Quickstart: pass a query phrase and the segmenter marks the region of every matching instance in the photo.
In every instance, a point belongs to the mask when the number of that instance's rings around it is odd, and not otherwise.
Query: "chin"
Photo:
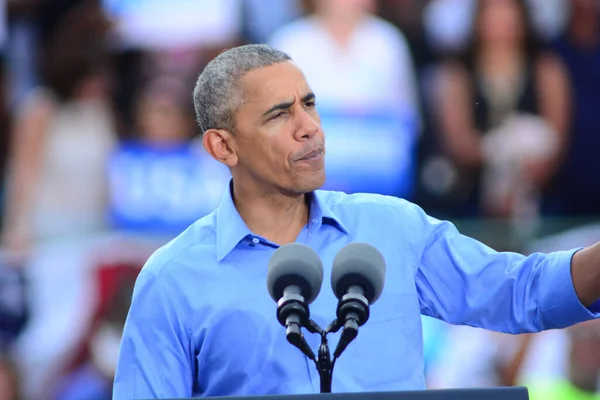
[[[321,188],[325,183],[325,175],[324,171],[320,172],[314,172],[301,177],[298,177],[293,184],[295,193],[303,193],[301,194],[312,192]]]

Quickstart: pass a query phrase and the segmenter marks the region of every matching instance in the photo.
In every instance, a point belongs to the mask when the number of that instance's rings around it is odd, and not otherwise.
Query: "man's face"
[[[235,165],[232,165],[232,173],[242,175],[244,179],[252,179],[263,185],[270,186],[289,195],[306,193],[320,188],[325,183],[324,160],[325,152],[323,132],[320,123],[320,119],[315,107],[315,97],[310,89],[302,72],[291,62],[283,62],[247,73],[240,81],[243,92],[244,102],[236,111],[236,132],[231,138],[231,146],[237,155]]]

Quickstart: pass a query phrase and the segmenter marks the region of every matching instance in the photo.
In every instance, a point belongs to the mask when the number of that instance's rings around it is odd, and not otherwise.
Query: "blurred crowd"
[[[315,94],[327,140],[326,189],[387,194],[410,199],[435,217],[471,222],[495,248],[529,253],[583,246],[600,240],[600,75],[600,0],[0,0],[0,143],[0,400],[33,399],[72,400],[109,399],[119,342],[136,275],[150,253],[217,206],[230,178],[228,170],[207,156],[200,143],[190,95],[199,72],[210,59],[226,48],[245,43],[267,43],[287,52],[303,70]],[[581,324],[567,330],[512,336],[466,327],[455,327],[424,317],[426,372],[429,388],[528,385],[533,399],[600,399],[600,321]],[[571,221],[549,235],[540,228],[545,221]],[[494,221],[506,223],[497,243],[488,235]]]

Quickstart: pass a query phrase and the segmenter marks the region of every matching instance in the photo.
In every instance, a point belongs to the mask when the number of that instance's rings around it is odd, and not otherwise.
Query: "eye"
[[[313,100],[309,101],[308,100],[305,104],[306,107],[312,108],[316,106],[316,102]]]
[[[278,113],[274,115],[270,118],[268,119],[270,120],[274,120],[284,115],[284,112],[278,112]]]

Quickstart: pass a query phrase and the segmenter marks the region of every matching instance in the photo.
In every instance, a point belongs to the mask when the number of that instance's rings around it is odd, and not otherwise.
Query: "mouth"
[[[322,159],[323,157],[323,153],[324,151],[322,147],[313,150],[300,158],[296,161],[317,161]]]

